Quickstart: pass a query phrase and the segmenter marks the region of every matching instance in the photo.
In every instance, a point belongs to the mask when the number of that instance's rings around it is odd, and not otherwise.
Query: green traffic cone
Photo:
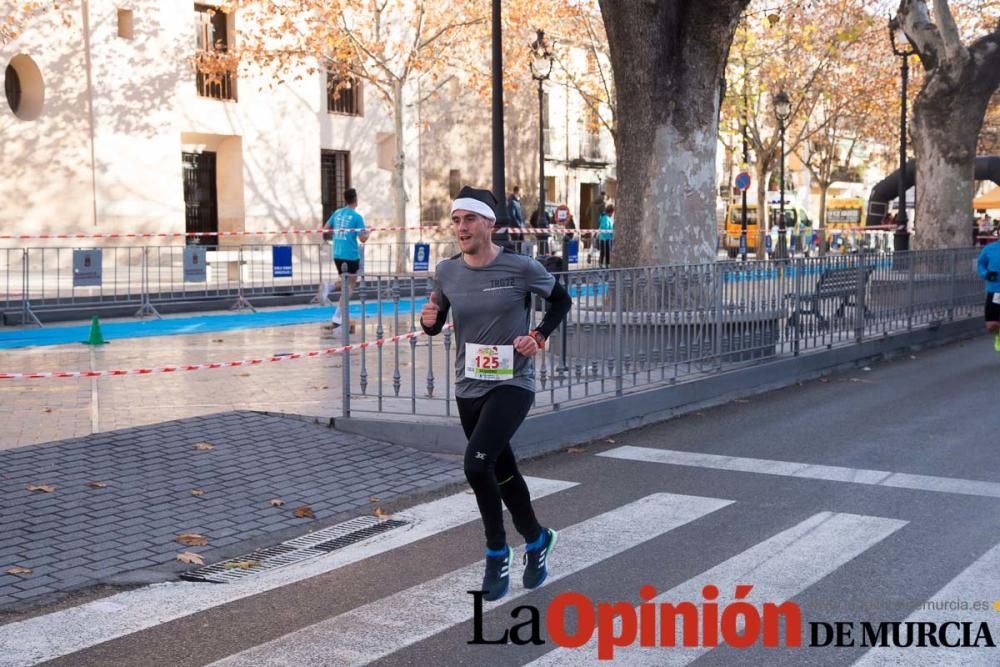
[[[82,342],[83,344],[90,345],[102,345],[108,343],[104,339],[101,331],[99,319],[98,315],[92,315],[91,327],[88,340]]]

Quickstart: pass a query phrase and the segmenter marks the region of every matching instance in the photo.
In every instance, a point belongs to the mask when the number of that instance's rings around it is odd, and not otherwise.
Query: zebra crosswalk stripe
[[[473,494],[459,493],[441,499],[415,506],[397,515],[411,522],[413,526],[372,538],[326,556],[224,585],[177,582],[155,585],[121,593],[89,603],[23,621],[0,626],[0,667],[23,667],[62,656],[218,606],[301,581],[415,542],[467,523],[480,520]],[[577,486],[575,482],[529,477],[525,477],[533,498],[543,497]]]
[[[706,468],[720,470],[792,477],[945,493],[1000,498],[1000,483],[975,480],[826,465],[699,453],[675,450],[629,446],[622,446],[597,454],[603,457],[634,461]]]
[[[655,604],[702,600],[702,589],[707,584],[714,584],[719,590],[718,606],[720,610],[731,601],[737,585],[752,584],[753,589],[745,599],[755,606],[768,602],[779,604],[793,597],[901,528],[907,522],[899,520],[842,513],[821,512],[655,597],[650,602]],[[637,641],[632,647],[615,649],[614,664],[675,666],[688,664],[712,649],[699,647],[640,648]],[[534,666],[547,665],[591,665],[597,660],[596,636],[590,643],[575,649],[558,648],[529,663]],[[679,617],[674,637],[683,637]]]
[[[905,618],[906,622],[933,622],[939,627],[946,623],[972,622],[977,628],[981,621],[989,624],[994,642],[1000,642],[997,623],[1000,619],[1000,610],[993,605],[999,604],[1000,588],[997,584],[997,574],[1000,570],[1000,545],[996,545],[969,566],[926,601],[924,607]],[[912,648],[894,648],[876,647],[871,649],[855,663],[855,667],[878,667],[892,665],[906,665],[910,667],[929,667],[942,665],[993,666],[1000,664],[1000,648],[987,648],[982,643],[979,647],[959,648],[936,647]],[[946,641],[953,642],[961,638],[961,633],[949,629]]]
[[[484,563],[478,562],[450,573],[234,655],[213,664],[217,667],[243,665],[292,664],[310,664],[316,660],[318,646],[324,663],[341,666],[365,664],[386,656],[472,618],[473,602],[467,590],[479,590]],[[560,530],[560,552],[548,580],[554,581],[589,567],[731,504],[730,500],[663,493],[656,493]],[[508,602],[529,592],[515,586],[501,602]]]

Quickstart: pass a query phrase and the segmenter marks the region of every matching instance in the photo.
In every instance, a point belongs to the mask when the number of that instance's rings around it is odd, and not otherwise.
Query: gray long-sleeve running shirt
[[[533,392],[535,388],[533,360],[512,350],[514,338],[528,334],[530,322],[530,294],[537,294],[554,304],[537,330],[548,337],[570,309],[571,303],[569,296],[544,267],[532,258],[504,250],[487,266],[473,267],[466,264],[461,255],[439,262],[436,268],[434,294],[440,310],[435,327],[422,327],[430,335],[438,334],[451,309],[456,341],[455,396],[462,398],[476,398],[501,385],[521,387]]]

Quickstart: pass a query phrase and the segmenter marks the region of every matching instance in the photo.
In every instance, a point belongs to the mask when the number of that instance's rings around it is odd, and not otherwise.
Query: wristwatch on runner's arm
[[[535,341],[539,350],[545,349],[544,348],[546,337],[537,330],[533,330],[528,333],[528,336],[532,337]]]

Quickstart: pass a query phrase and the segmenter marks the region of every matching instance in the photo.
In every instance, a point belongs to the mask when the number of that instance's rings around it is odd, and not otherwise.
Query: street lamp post
[[[545,203],[546,199],[545,174],[545,165],[544,120],[545,116],[544,101],[544,82],[549,78],[553,66],[554,56],[550,49],[550,43],[546,41],[544,30],[537,29],[536,39],[530,46],[532,53],[530,64],[531,73],[534,80],[538,81],[538,96],[539,122],[538,145],[539,170],[538,213],[538,227],[544,226],[542,222],[546,214]],[[561,350],[560,363],[555,370],[555,377],[564,378],[568,376],[568,369],[566,356],[567,344],[567,328],[564,324],[561,328]],[[563,282],[568,286],[568,274],[563,274]],[[568,262],[568,256],[564,250],[563,255],[564,260]],[[569,267],[567,262],[565,267],[567,271]]]
[[[537,38],[530,46],[532,53],[532,59],[530,63],[532,78],[538,82],[538,103],[539,115],[538,152],[539,159],[538,224],[541,228],[543,217],[546,213],[545,208],[546,195],[545,188],[544,106],[544,83],[550,76],[554,58],[545,39],[544,31],[537,29]]]
[[[893,53],[901,59],[901,105],[900,128],[899,171],[898,192],[899,206],[894,237],[894,251],[905,251],[909,250],[910,235],[908,229],[908,216],[906,204],[906,187],[905,183],[907,134],[906,136],[907,110],[908,60],[915,52],[898,18],[894,17],[889,19],[889,32]]]
[[[743,105],[741,122],[743,169],[747,170],[749,166],[748,121],[748,107],[747,74],[748,67],[744,42],[743,49]],[[742,262],[747,262],[747,188],[741,188],[741,233],[739,247]],[[758,230],[762,224],[762,215],[758,211]],[[763,242],[758,237],[758,243]]]
[[[779,122],[780,139],[779,206],[779,227],[776,257],[783,260],[788,258],[788,249],[787,245],[784,204],[785,196],[785,140],[786,122],[790,116],[791,106],[787,94],[782,90],[775,97],[773,101],[776,118]]]
[[[502,43],[502,23],[501,0],[492,0],[491,28],[492,32],[492,52],[491,73],[492,101],[491,115],[492,119],[492,176],[494,193],[499,203],[497,227],[505,225],[507,207],[506,206],[504,139],[503,86]]]

